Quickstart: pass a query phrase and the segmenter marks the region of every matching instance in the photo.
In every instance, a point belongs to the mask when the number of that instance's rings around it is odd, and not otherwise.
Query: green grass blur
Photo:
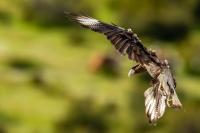
[[[0,3],[0,133],[138,133],[142,132],[147,133],[178,133],[200,133],[200,127],[200,56],[200,2],[197,0],[156,0],[152,1],[144,0],[102,0],[98,1],[92,0],[1,0]],[[127,76],[128,71],[135,63],[120,55],[116,52],[111,44],[101,35],[82,28],[70,21],[65,16],[64,11],[71,11],[92,16],[106,22],[112,22],[126,28],[133,28],[143,42],[146,47],[154,49],[169,60],[173,68],[175,76],[177,80],[177,92],[183,105],[182,110],[177,110],[167,109],[165,114],[158,122],[156,126],[149,125],[145,114],[143,93],[149,86],[150,79],[146,74],[142,74],[129,78]]]

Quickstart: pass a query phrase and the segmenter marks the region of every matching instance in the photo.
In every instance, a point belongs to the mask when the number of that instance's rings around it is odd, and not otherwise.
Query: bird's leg
[[[129,71],[128,76],[129,77],[132,75],[146,71],[146,70],[141,64],[137,64],[137,65],[132,67]]]
[[[152,86],[156,85],[156,83],[160,82],[156,79],[158,78],[153,78],[150,83]]]

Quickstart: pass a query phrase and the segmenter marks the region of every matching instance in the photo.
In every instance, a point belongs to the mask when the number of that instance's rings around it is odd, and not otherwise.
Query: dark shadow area
[[[11,23],[12,18],[11,14],[10,14],[7,12],[1,11],[0,9],[0,22],[7,25]]]
[[[166,41],[178,41],[185,38],[186,37],[187,37],[189,30],[189,26],[186,24],[180,22],[180,23],[169,24],[165,24],[160,22],[153,22],[151,23],[150,23],[146,31],[146,33],[147,35],[159,40]]]
[[[8,66],[13,69],[20,71],[32,71],[41,69],[41,66],[39,62],[31,60],[19,58],[11,58],[7,63]]]
[[[73,103],[73,107],[72,105],[70,116],[68,116],[61,121],[57,123],[57,128],[59,133],[64,133],[68,132],[72,133],[76,133],[79,131],[85,132],[88,133],[107,133],[109,130],[109,123],[108,116],[111,115],[116,112],[116,108],[115,104],[108,104],[104,106],[100,107],[96,107],[95,103],[96,102],[89,98],[87,98],[83,100],[78,100],[72,101]]]
[[[68,25],[68,21],[67,23],[64,12],[66,9],[66,7],[64,3],[62,2],[57,2],[45,0],[33,0],[26,3],[24,7],[24,17],[25,21],[30,22],[32,22],[44,28],[53,27],[61,27],[66,26]]]

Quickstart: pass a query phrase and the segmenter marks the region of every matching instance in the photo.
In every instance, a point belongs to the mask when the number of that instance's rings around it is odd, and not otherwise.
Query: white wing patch
[[[79,22],[80,23],[87,26],[91,25],[95,25],[101,23],[97,20],[92,18],[90,18],[83,16],[79,16],[76,18]]]

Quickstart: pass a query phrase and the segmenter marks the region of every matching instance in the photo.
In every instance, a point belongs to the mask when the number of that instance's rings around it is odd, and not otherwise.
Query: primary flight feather
[[[125,29],[114,24],[109,24],[105,23],[93,18],[72,13],[66,13],[67,16],[84,27],[100,33],[104,34],[107,38],[122,55],[128,55],[129,60],[135,60],[138,64],[130,69],[128,75],[130,76],[139,73],[147,71],[152,78],[152,87],[148,88],[144,93],[145,101],[145,111],[150,123],[156,123],[159,118],[163,116],[164,113],[167,106],[174,108],[181,108],[182,105],[178,98],[175,90],[176,86],[175,80],[172,74],[167,60],[162,60],[157,56],[155,52],[146,49],[143,45],[141,41],[135,33],[130,29]]]

